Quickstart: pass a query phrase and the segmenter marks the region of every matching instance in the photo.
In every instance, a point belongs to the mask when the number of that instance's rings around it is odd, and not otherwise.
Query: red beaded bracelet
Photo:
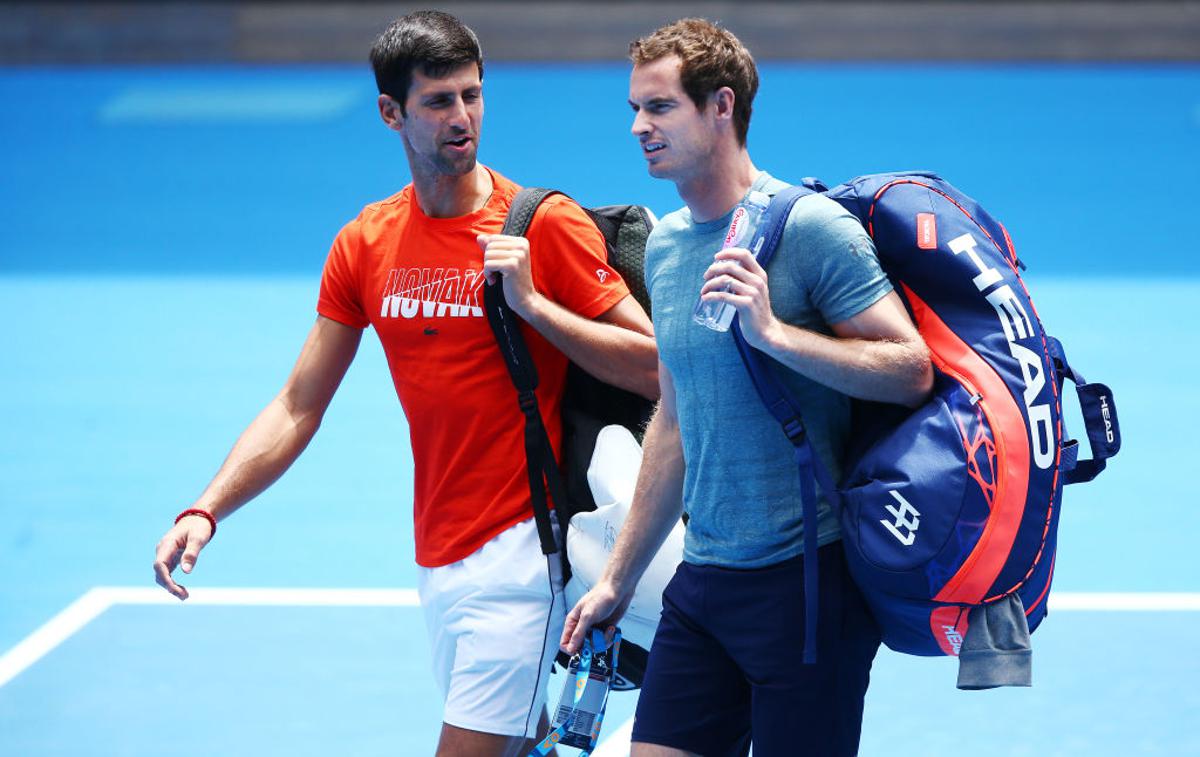
[[[193,515],[203,516],[209,523],[211,528],[210,539],[214,537],[217,529],[217,523],[215,517],[207,511],[196,508],[183,510],[175,519],[176,524],[185,517]]]

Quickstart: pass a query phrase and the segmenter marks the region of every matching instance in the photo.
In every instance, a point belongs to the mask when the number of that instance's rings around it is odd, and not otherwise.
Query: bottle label
[[[739,205],[735,210],[723,244],[724,248],[740,245],[744,240],[750,224],[749,214],[743,205]]]

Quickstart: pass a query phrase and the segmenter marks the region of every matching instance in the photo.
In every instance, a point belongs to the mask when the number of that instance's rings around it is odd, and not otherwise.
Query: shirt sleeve
[[[813,303],[827,324],[834,324],[844,321],[858,314],[892,291],[892,285],[881,268],[873,242],[857,219],[831,201],[824,200],[830,204],[816,213],[807,213],[800,218],[793,217],[789,222],[798,226],[794,235],[800,245],[800,253],[790,257],[798,263],[796,272],[809,292]]]
[[[532,271],[535,287],[547,297],[581,316],[591,319],[604,313],[629,294],[629,289],[617,271],[608,264],[606,243],[599,229],[576,203],[565,198],[552,198],[539,207],[531,225],[529,236]]]
[[[347,224],[338,234],[328,256],[323,270],[317,307],[317,312],[321,315],[348,326],[363,329],[370,324],[363,307],[356,263],[358,259],[361,238],[357,219]]]

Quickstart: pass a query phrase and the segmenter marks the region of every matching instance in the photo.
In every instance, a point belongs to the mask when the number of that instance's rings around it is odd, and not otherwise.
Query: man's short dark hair
[[[739,144],[745,146],[752,112],[752,105],[759,83],[755,61],[743,44],[728,30],[704,19],[686,18],[660,28],[648,36],[635,40],[630,46],[630,57],[635,65],[641,65],[674,55],[681,60],[681,86],[700,111],[705,109],[708,96],[722,87],[730,87],[734,94],[733,122]]]
[[[436,78],[444,76],[466,64],[476,63],[481,79],[483,75],[483,61],[481,49],[475,33],[454,16],[440,11],[425,10],[415,12],[397,19],[378,37],[371,50],[370,57],[379,92],[390,96],[399,103],[402,115],[406,115],[404,104],[412,81],[414,68],[424,75]]]

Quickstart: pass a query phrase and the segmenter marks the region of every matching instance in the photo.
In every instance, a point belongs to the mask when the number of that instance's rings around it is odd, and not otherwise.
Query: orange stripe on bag
[[[938,602],[975,604],[984,599],[1003,568],[1013,544],[1024,512],[1031,460],[1030,449],[1022,413],[1003,380],[971,347],[964,342],[909,288],[905,288],[917,326],[931,351],[934,364],[948,375],[964,379],[982,394],[981,406],[992,430],[997,452],[996,489],[992,511],[979,541],[961,567],[933,599]]]

